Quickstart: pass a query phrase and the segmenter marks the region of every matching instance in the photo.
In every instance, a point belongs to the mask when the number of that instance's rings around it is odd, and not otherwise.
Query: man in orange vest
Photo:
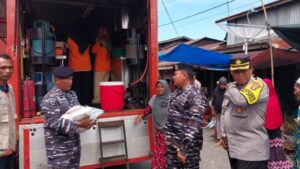
[[[95,56],[94,69],[94,97],[92,102],[95,103],[100,103],[100,97],[99,84],[100,82],[104,82],[109,80],[109,74],[111,69],[109,51],[109,35],[106,29],[102,27],[99,27],[96,42],[93,46],[92,48],[92,52]]]
[[[90,42],[86,26],[82,21],[77,21],[74,25],[71,33],[67,40],[68,48],[69,46],[68,66],[74,71],[73,80],[72,91],[73,89],[76,93],[79,101],[81,105],[90,105],[92,97],[91,98],[92,92],[90,89],[92,85],[92,69],[90,57]]]

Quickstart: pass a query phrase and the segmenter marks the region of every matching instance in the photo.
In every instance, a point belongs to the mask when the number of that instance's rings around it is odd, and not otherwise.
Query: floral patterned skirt
[[[160,129],[155,129],[155,140],[154,153],[152,161],[152,169],[166,169],[166,155],[165,140],[165,136]]]

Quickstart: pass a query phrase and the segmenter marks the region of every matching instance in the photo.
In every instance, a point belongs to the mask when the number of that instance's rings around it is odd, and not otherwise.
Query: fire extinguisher
[[[36,115],[36,105],[35,94],[34,81],[29,79],[30,78],[26,78],[26,79],[23,84],[23,117],[26,118],[30,118]]]

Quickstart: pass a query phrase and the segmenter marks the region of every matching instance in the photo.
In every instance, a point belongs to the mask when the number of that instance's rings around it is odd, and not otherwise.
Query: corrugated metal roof
[[[238,53],[243,51],[243,47],[244,43],[240,43],[236,44],[228,46],[222,46],[216,49],[216,51],[222,52],[225,53]],[[261,40],[263,41],[253,42],[249,42],[249,51],[263,50],[269,48],[268,41],[269,40]],[[284,49],[291,49],[291,46],[285,42],[285,41],[280,38],[275,38],[271,39],[272,46],[275,48]]]
[[[285,66],[293,64],[297,64],[300,63],[300,52],[298,52],[290,50],[285,49],[273,48],[273,53],[274,67],[278,67]],[[251,63],[255,70],[256,69],[266,69],[271,67],[270,54],[270,50],[268,49],[264,49],[266,50],[255,51],[249,52],[248,55],[249,55],[251,59]],[[232,56],[237,56],[245,53],[234,53],[236,54],[232,54]]]
[[[203,37],[198,39],[187,41],[189,42],[185,42],[185,44],[190,45],[191,45],[200,41],[205,40],[209,40],[217,42],[222,42],[224,41],[220,40],[208,37]]]
[[[194,39],[185,36],[182,36],[178,37],[166,40],[158,42],[160,43],[158,44],[162,44],[174,41],[177,41],[181,39],[189,41],[193,40]]]
[[[220,23],[225,21],[229,21],[243,17],[245,17],[247,14],[249,10],[242,12],[225,18],[223,18],[219,20],[215,21],[215,23]],[[272,2],[265,5],[265,8],[268,9],[276,7],[282,5],[293,2],[293,0],[277,0],[279,1]],[[263,11],[262,6],[260,6],[253,9],[256,11]]]
[[[198,47],[209,50],[213,50],[217,48],[221,45],[225,43],[224,41],[211,38],[207,37],[202,37],[204,38],[200,38],[195,40],[191,40],[184,43],[182,43],[182,44],[191,45],[197,42],[208,39],[208,40],[212,40],[217,42],[215,43],[205,45],[197,46],[195,47]],[[165,49],[160,51],[162,53],[167,53],[174,49],[175,48],[179,45],[181,44],[180,42],[180,44],[176,44],[169,47]]]

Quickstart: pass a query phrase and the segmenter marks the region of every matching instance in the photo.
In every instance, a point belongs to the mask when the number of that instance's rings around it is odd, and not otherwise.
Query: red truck
[[[44,120],[42,116],[36,117],[24,118],[24,94],[22,89],[24,85],[25,77],[28,76],[35,80],[33,75],[39,65],[33,65],[29,60],[31,56],[30,51],[32,47],[31,38],[32,26],[35,21],[44,20],[50,23],[54,29],[56,42],[65,42],[67,34],[75,20],[79,18],[84,19],[91,30],[95,30],[98,25],[106,26],[111,34],[111,38],[112,50],[124,49],[123,52],[112,59],[112,74],[115,73],[115,81],[124,81],[126,89],[130,96],[128,103],[123,110],[116,112],[106,112],[99,118],[96,125],[89,130],[81,134],[81,145],[82,149],[80,166],[83,168],[97,168],[139,162],[151,159],[151,153],[153,149],[153,143],[152,124],[149,119],[147,123],[136,126],[134,124],[134,120],[137,115],[142,112],[148,98],[155,93],[155,85],[158,79],[158,70],[157,65],[158,61],[157,52],[158,45],[157,38],[157,0],[0,0],[0,53],[7,53],[13,58],[14,66],[14,73],[9,83],[13,86],[16,100],[16,107],[19,120],[19,165],[21,169],[38,169],[47,168],[47,160],[45,148],[43,126]],[[56,58],[56,67],[61,61],[59,56],[51,56]],[[100,129],[100,123],[111,127]],[[132,46],[136,45],[137,51],[133,51],[128,44]],[[138,100],[139,103],[133,104],[130,100]],[[41,73],[49,70],[46,64],[46,69],[42,69]],[[36,88],[38,84],[34,81]],[[38,104],[38,98],[35,99]]]

